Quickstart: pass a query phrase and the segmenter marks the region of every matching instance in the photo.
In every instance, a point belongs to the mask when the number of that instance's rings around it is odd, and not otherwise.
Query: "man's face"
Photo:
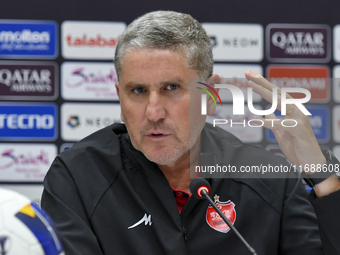
[[[119,82],[116,86],[119,94],[121,107],[121,118],[125,123],[133,145],[138,150],[142,152],[149,160],[161,165],[168,165],[176,163],[184,157],[189,155],[190,148],[196,143],[204,123],[204,118],[200,119],[199,125],[190,131],[190,78],[199,78],[198,74],[193,70],[187,67],[187,62],[183,55],[177,52],[168,50],[146,49],[131,51],[125,55],[122,62],[122,71]]]

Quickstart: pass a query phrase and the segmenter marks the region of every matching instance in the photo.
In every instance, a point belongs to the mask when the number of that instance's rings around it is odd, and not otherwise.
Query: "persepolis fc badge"
[[[207,209],[206,217],[206,221],[210,227],[217,231],[224,233],[227,233],[230,229],[229,227],[223,220],[211,205],[209,205]],[[230,200],[226,201],[228,202],[223,202],[219,201],[219,196],[215,195],[214,198],[215,202],[214,202],[232,224],[234,224],[234,223],[236,219],[236,215],[235,204]]]

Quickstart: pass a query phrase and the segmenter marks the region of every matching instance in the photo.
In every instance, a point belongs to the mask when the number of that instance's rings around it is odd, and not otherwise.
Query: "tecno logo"
[[[321,63],[325,63],[329,61],[331,56],[330,39],[330,29],[327,25],[299,24],[269,24],[266,29],[266,41],[267,57],[269,61],[278,62],[300,62]]]
[[[53,140],[56,138],[57,124],[57,110],[55,104],[21,104],[17,105],[11,104],[0,104],[0,139],[3,140],[13,139],[38,140]]]
[[[46,114],[47,115],[25,114],[10,114],[8,115],[4,114],[0,114],[0,129],[6,127],[9,129],[52,129],[54,126],[54,117],[55,116]]]
[[[213,55],[215,61],[261,61],[263,57],[263,27],[258,24],[238,24],[216,23],[202,23],[203,26],[209,36],[213,46]]]
[[[62,54],[64,58],[83,59],[100,59],[113,60],[115,49],[120,36],[123,32],[126,26],[124,22],[100,22],[78,21],[64,21],[61,26],[62,38]]]

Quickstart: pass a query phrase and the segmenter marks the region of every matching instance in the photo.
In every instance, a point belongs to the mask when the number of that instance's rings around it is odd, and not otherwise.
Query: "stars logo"
[[[69,116],[67,124],[69,126],[72,128],[74,128],[80,125],[79,117],[77,116]]]
[[[229,227],[223,220],[211,205],[209,205],[207,209],[206,216],[206,221],[209,226],[215,230],[219,232],[225,233],[229,232],[230,228]],[[228,219],[233,225],[236,220],[236,214],[235,205],[230,199],[226,202],[221,202],[219,199],[221,198],[216,193],[214,197],[214,202]]]

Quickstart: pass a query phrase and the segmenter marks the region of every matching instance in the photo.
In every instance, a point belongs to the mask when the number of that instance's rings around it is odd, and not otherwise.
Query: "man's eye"
[[[173,85],[168,85],[166,88],[169,90],[174,90],[178,88],[180,86],[176,85],[171,84]]]
[[[140,88],[136,88],[133,90],[136,94],[140,94],[144,92],[145,92],[145,88],[139,87]]]

